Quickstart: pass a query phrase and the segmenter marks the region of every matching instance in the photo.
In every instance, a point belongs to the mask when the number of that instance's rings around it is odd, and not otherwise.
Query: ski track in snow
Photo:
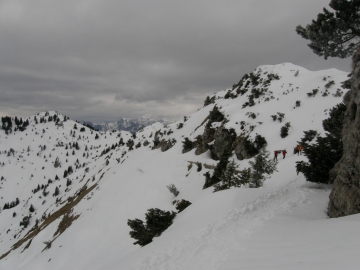
[[[157,253],[151,253],[142,260],[139,269],[143,270],[198,269],[218,269],[222,261],[226,260],[227,256],[233,252],[240,251],[245,248],[241,246],[241,240],[249,237],[255,229],[263,225],[266,221],[279,214],[289,211],[290,209],[307,203],[307,193],[304,189],[300,188],[298,182],[295,180],[286,185],[265,193],[259,196],[254,200],[230,211],[221,218],[201,229],[191,234],[186,236],[180,241],[174,243],[169,247]]]

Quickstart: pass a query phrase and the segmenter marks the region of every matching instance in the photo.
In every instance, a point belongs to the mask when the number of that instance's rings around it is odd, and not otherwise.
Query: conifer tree
[[[325,119],[323,122],[323,127],[326,132],[327,130],[325,137],[317,136],[315,143],[311,143],[311,139],[315,137],[308,137],[311,131],[305,132],[305,136],[302,140],[303,151],[305,156],[308,158],[308,162],[301,161],[296,164],[297,171],[303,173],[307,181],[319,183],[330,183],[329,172],[340,159],[342,157],[343,149],[341,134],[346,107],[342,102],[331,109],[329,118]]]
[[[275,171],[277,171],[276,169],[277,161],[273,160],[269,158],[270,154],[269,151],[265,150],[266,149],[261,149],[258,155],[256,156],[254,161],[248,161],[251,166],[251,173],[249,187],[254,188],[258,188],[264,185],[263,184],[263,183],[267,177]]]
[[[296,32],[304,38],[310,40],[308,46],[312,49],[314,53],[325,58],[332,57],[346,58],[352,55],[360,45],[360,0],[331,0],[329,6],[335,11],[333,12],[329,11],[324,7],[323,12],[318,14],[317,20],[313,20],[311,24],[307,25],[305,28],[299,25],[296,29]]]
[[[144,246],[152,242],[153,237],[160,236],[162,232],[166,230],[172,223],[173,219],[175,218],[176,214],[175,212],[164,211],[157,208],[151,208],[153,209],[148,209],[148,213],[145,214],[146,218],[146,225],[142,220],[138,219],[131,220],[129,219],[127,223],[130,227],[133,230],[129,232],[131,237],[137,240],[133,245],[139,244],[140,246]]]
[[[56,186],[53,196],[58,196],[60,192],[58,187]]]
[[[237,165],[233,158],[233,160],[228,163],[226,169],[222,171],[220,178],[221,182],[217,183],[219,184],[214,185],[214,192],[221,190],[228,189],[232,187],[240,187],[248,183],[250,178],[250,169],[241,170],[243,171],[238,170],[239,165]]]

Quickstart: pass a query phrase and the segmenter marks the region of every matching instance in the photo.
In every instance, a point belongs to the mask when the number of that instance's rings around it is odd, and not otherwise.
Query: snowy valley
[[[356,254],[360,246],[359,214],[331,220],[326,215],[331,185],[307,182],[302,174],[296,172],[296,161],[307,160],[303,155],[294,154],[294,150],[307,130],[315,130],[321,135],[325,134],[321,121],[329,117],[330,109],[341,102],[346,92],[340,84],[348,79],[347,73],[334,69],[318,71],[311,71],[289,63],[275,65],[263,65],[246,75],[232,87],[209,96],[199,110],[172,124],[153,123],[133,134],[127,131],[94,131],[55,111],[43,112],[20,120],[29,123],[21,132],[12,118],[11,132],[0,129],[0,269],[207,269],[357,269],[359,261]],[[251,188],[247,185],[215,192],[213,186],[205,188],[206,174],[211,177],[224,152],[230,151],[230,160],[234,160],[241,170],[249,168],[255,157],[247,154],[241,142],[255,140],[258,134],[267,140],[266,148],[272,160],[275,150],[287,150],[286,158],[278,156],[277,170],[258,188]],[[132,244],[136,241],[128,235],[131,229],[127,224],[129,219],[145,219],[145,213],[152,208],[177,212],[172,225],[150,243],[142,247]],[[183,199],[192,204],[178,214],[175,206]],[[176,197],[166,187],[174,184],[179,193]],[[191,141],[190,145],[185,146],[184,141]]]

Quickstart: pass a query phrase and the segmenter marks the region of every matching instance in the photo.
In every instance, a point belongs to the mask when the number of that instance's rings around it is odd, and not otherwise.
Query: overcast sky
[[[135,117],[146,116],[156,118],[178,119],[195,111],[202,106],[207,95],[230,87],[244,75],[260,65],[290,62],[312,70],[335,68],[350,72],[350,60],[331,59],[325,60],[315,55],[307,46],[307,42],[295,33],[296,26],[309,24],[324,7],[328,7],[330,0],[236,0],[232,1],[194,0],[189,1],[157,0],[148,1],[98,0],[0,0],[0,115],[27,116],[46,110],[55,110],[77,120],[100,121],[115,120],[121,117]]]

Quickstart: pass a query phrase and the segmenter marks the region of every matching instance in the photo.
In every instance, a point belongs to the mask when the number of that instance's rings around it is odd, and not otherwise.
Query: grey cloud
[[[215,1],[211,0],[183,1],[121,1],[117,0],[93,1],[60,1],[35,0],[31,1],[0,1],[0,114],[25,115],[45,109],[57,110],[76,119],[100,121],[113,120],[119,117],[135,117],[146,115],[154,117],[177,118],[190,113],[201,107],[206,96],[229,87],[240,79],[242,75],[251,71],[259,65],[291,62],[312,70],[334,67],[345,70],[350,70],[349,60],[330,59],[326,61],[314,55],[306,45],[307,41],[296,35],[295,28],[298,24],[306,25],[328,4],[329,0]]]

